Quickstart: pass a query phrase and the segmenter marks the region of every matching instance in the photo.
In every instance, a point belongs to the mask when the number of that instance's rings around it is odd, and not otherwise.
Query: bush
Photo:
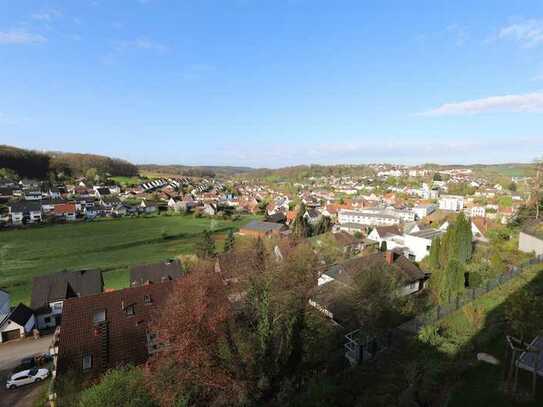
[[[81,394],[79,405],[81,407],[116,407],[120,406],[129,407],[150,407],[156,405],[145,388],[143,378],[143,373],[140,369],[133,367],[122,368],[109,370],[102,378],[99,383],[83,391]]]

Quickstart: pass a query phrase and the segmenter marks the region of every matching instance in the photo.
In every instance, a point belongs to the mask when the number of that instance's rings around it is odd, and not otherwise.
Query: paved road
[[[51,334],[46,336],[43,336],[39,339],[27,338],[6,343],[0,344],[0,371],[11,369],[17,366],[21,359],[34,354],[47,352],[52,339]]]
[[[30,338],[23,339],[3,344],[0,344],[0,407],[31,407],[34,401],[46,384],[46,383],[27,385],[15,390],[5,390],[5,384],[6,378],[13,368],[17,366],[22,358],[38,353],[42,353],[47,352],[52,339],[52,335],[44,336],[37,340]]]

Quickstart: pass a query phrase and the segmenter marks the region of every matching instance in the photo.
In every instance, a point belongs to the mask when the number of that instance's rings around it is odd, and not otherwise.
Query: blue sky
[[[304,163],[431,162],[456,163],[529,161],[543,154],[543,2],[499,0],[444,1],[196,0],[100,0],[54,1],[0,0],[0,143],[30,148],[106,154],[140,163],[216,164],[276,167]]]

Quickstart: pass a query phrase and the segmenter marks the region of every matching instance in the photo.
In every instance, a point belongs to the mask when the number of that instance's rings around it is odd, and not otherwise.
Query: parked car
[[[7,380],[6,385],[6,389],[14,389],[21,386],[28,384],[39,382],[46,379],[49,375],[49,370],[44,368],[39,369],[35,368],[18,372],[14,374]]]

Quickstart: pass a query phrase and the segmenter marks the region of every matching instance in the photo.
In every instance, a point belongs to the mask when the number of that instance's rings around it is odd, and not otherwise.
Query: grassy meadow
[[[128,268],[136,264],[150,263],[159,261],[179,255],[191,253],[198,235],[206,229],[214,231],[218,248],[222,247],[222,241],[228,229],[237,228],[255,218],[247,215],[236,221],[201,218],[180,215],[166,216],[165,215],[134,218],[106,219],[83,223],[40,226],[20,230],[2,231],[0,235],[0,287],[10,293],[13,305],[19,302],[29,303],[33,276],[69,269],[98,268],[104,271],[105,288],[119,288],[128,286]]]

